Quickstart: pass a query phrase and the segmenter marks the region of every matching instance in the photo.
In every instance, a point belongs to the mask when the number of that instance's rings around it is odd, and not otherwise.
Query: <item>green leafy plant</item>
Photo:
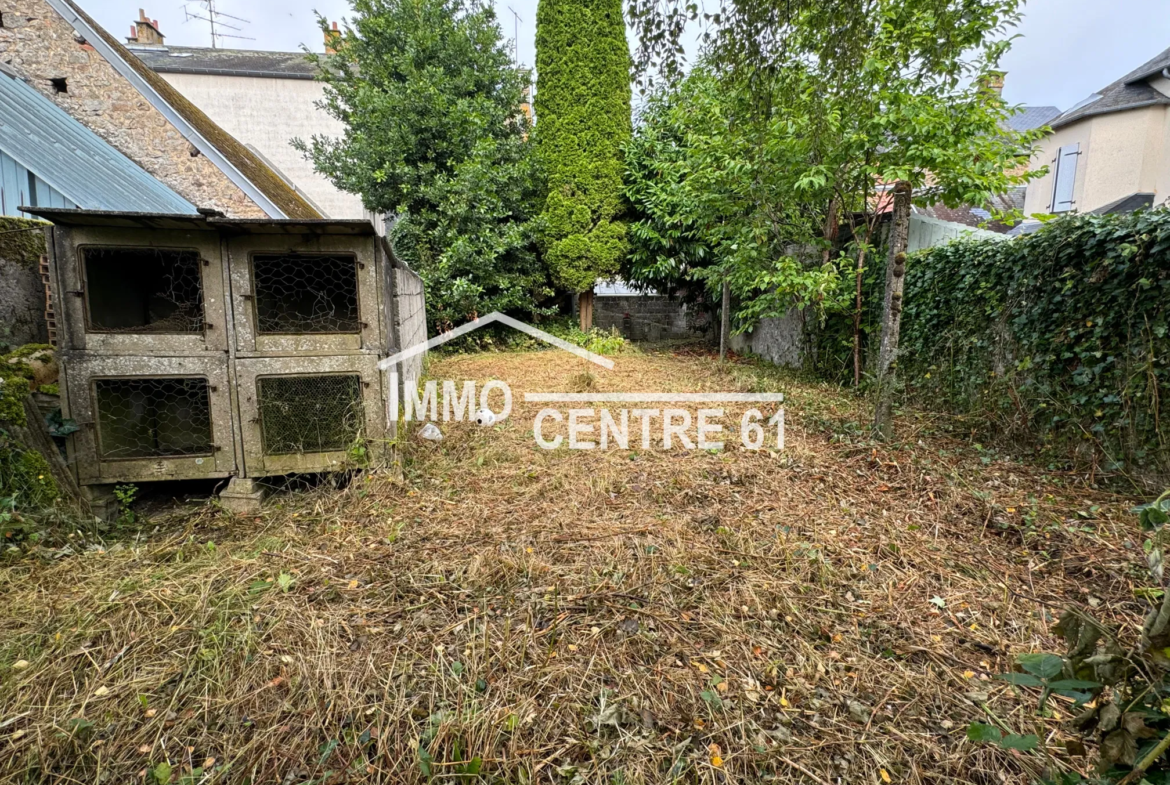
[[[1053,695],[1071,699],[1076,714],[1067,729],[1079,738],[1065,744],[1069,751],[1082,756],[1090,746],[1097,749],[1096,769],[1100,783],[1163,785],[1170,781],[1170,762],[1165,759],[1170,746],[1170,597],[1167,593],[1163,548],[1170,540],[1170,490],[1152,502],[1134,509],[1149,537],[1145,549],[1151,576],[1162,588],[1142,626],[1142,637],[1136,646],[1124,648],[1117,635],[1080,608],[1067,609],[1052,630],[1066,642],[1065,654],[1035,653],[1022,655],[1016,660],[1021,670],[997,677],[1024,689],[1039,689],[1038,712],[1049,714],[1048,704]],[[1011,749],[1048,754],[1033,733],[1025,736],[1004,733],[997,727],[975,722],[967,728],[968,739]],[[1051,781],[1063,784],[1082,781],[1077,774],[1064,772]]]
[[[534,104],[539,121],[535,134],[542,173],[547,181],[538,237],[555,285],[573,292],[591,291],[596,279],[616,274],[628,250],[622,186],[623,167],[622,146],[631,134],[629,58],[621,0],[593,0],[587,4],[570,0],[541,0],[537,8],[536,47],[537,90]]]
[[[388,214],[387,232],[396,250],[424,279],[430,329],[446,329],[488,311],[539,312],[552,292],[536,251],[532,221],[539,209],[540,181],[529,135],[531,124],[523,109],[531,75],[515,67],[491,5],[472,0],[356,0],[343,31],[333,33],[324,17],[318,19],[337,54],[310,55],[326,88],[321,107],[345,126],[343,134],[293,141],[319,171],[344,191],[360,194],[367,210]]]
[[[140,489],[134,484],[123,484],[115,486],[113,493],[118,505],[118,516],[117,520],[120,525],[131,525],[137,521],[137,516],[132,507]]]

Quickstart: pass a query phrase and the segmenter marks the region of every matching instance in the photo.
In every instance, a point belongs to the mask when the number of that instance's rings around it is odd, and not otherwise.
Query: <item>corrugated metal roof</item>
[[[73,203],[89,209],[110,209],[168,213],[195,213],[195,207],[103,140],[29,85],[5,71],[0,72],[0,145],[0,149]]]

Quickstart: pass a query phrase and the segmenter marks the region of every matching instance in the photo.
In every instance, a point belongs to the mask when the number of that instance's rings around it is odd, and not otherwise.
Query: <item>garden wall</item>
[[[32,343],[43,344],[49,342],[45,316],[46,304],[45,289],[39,266],[40,260],[45,252],[44,223],[20,218],[0,217],[0,354],[14,347]]]
[[[1132,214],[1071,216],[1052,221],[1037,232],[1008,241],[962,240],[911,255],[907,265],[899,372],[910,396],[962,411],[978,411],[1009,431],[1027,431],[1047,440],[1063,440],[1092,447],[1104,468],[1160,475],[1170,474],[1170,428],[1161,410],[1170,393],[1170,211],[1163,209]]]

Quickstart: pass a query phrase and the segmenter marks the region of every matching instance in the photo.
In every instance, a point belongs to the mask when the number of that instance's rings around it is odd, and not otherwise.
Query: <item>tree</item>
[[[540,0],[537,15],[536,46],[537,92],[535,98],[537,147],[547,189],[541,220],[540,243],[555,284],[571,292],[591,294],[595,280],[617,273],[628,249],[622,190],[623,159],[622,148],[630,133],[630,57],[626,41],[621,0]]]
[[[719,76],[723,95],[740,97],[735,120],[757,143],[739,169],[760,183],[771,177],[777,204],[785,203],[784,182],[793,183],[807,205],[822,211],[820,222],[829,236],[838,210],[849,226],[858,279],[874,240],[875,225],[895,183],[901,183],[908,201],[985,205],[993,196],[1036,175],[1026,171],[1032,144],[1042,131],[1019,134],[1005,127],[1011,111],[996,92],[982,88],[1010,44],[1009,29],[1018,22],[1020,0],[724,0],[708,18],[706,61]],[[697,15],[697,6],[672,0],[634,0],[630,9],[641,38],[638,62],[676,80],[679,70],[677,39],[681,21]],[[888,439],[896,370],[898,321],[887,306],[882,344],[888,348],[878,367],[875,431]],[[861,285],[855,286],[855,371],[860,381]],[[891,248],[890,265],[905,264],[904,242]],[[792,171],[787,178],[766,172],[785,161]],[[768,309],[784,302],[755,298]],[[790,207],[781,220],[801,216]],[[807,226],[790,237],[811,236]],[[887,303],[895,300],[892,280]]]
[[[512,62],[491,7],[474,0],[354,0],[355,17],[334,40],[335,55],[312,56],[327,87],[320,107],[346,125],[341,138],[319,136],[295,142],[323,174],[342,190],[360,194],[367,210],[389,214],[389,233],[399,254],[418,270],[426,286],[429,321],[440,328],[491,310],[533,312],[552,292],[536,251],[532,221],[539,207],[540,189],[528,121],[521,109],[528,78]]]

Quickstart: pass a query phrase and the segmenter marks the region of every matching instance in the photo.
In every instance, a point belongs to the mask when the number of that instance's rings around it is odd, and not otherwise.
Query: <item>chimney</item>
[[[339,31],[337,22],[332,22],[331,29],[324,32],[324,45],[326,54],[337,54],[337,47],[340,43],[341,39],[341,32]]]
[[[164,35],[160,32],[158,21],[148,18],[143,9],[139,9],[139,18],[131,28],[131,36],[126,39],[128,43],[140,46],[160,47],[164,46]]]
[[[1002,95],[1005,73],[1000,71],[992,71],[982,78],[980,85],[981,89],[993,92],[997,95]]]

